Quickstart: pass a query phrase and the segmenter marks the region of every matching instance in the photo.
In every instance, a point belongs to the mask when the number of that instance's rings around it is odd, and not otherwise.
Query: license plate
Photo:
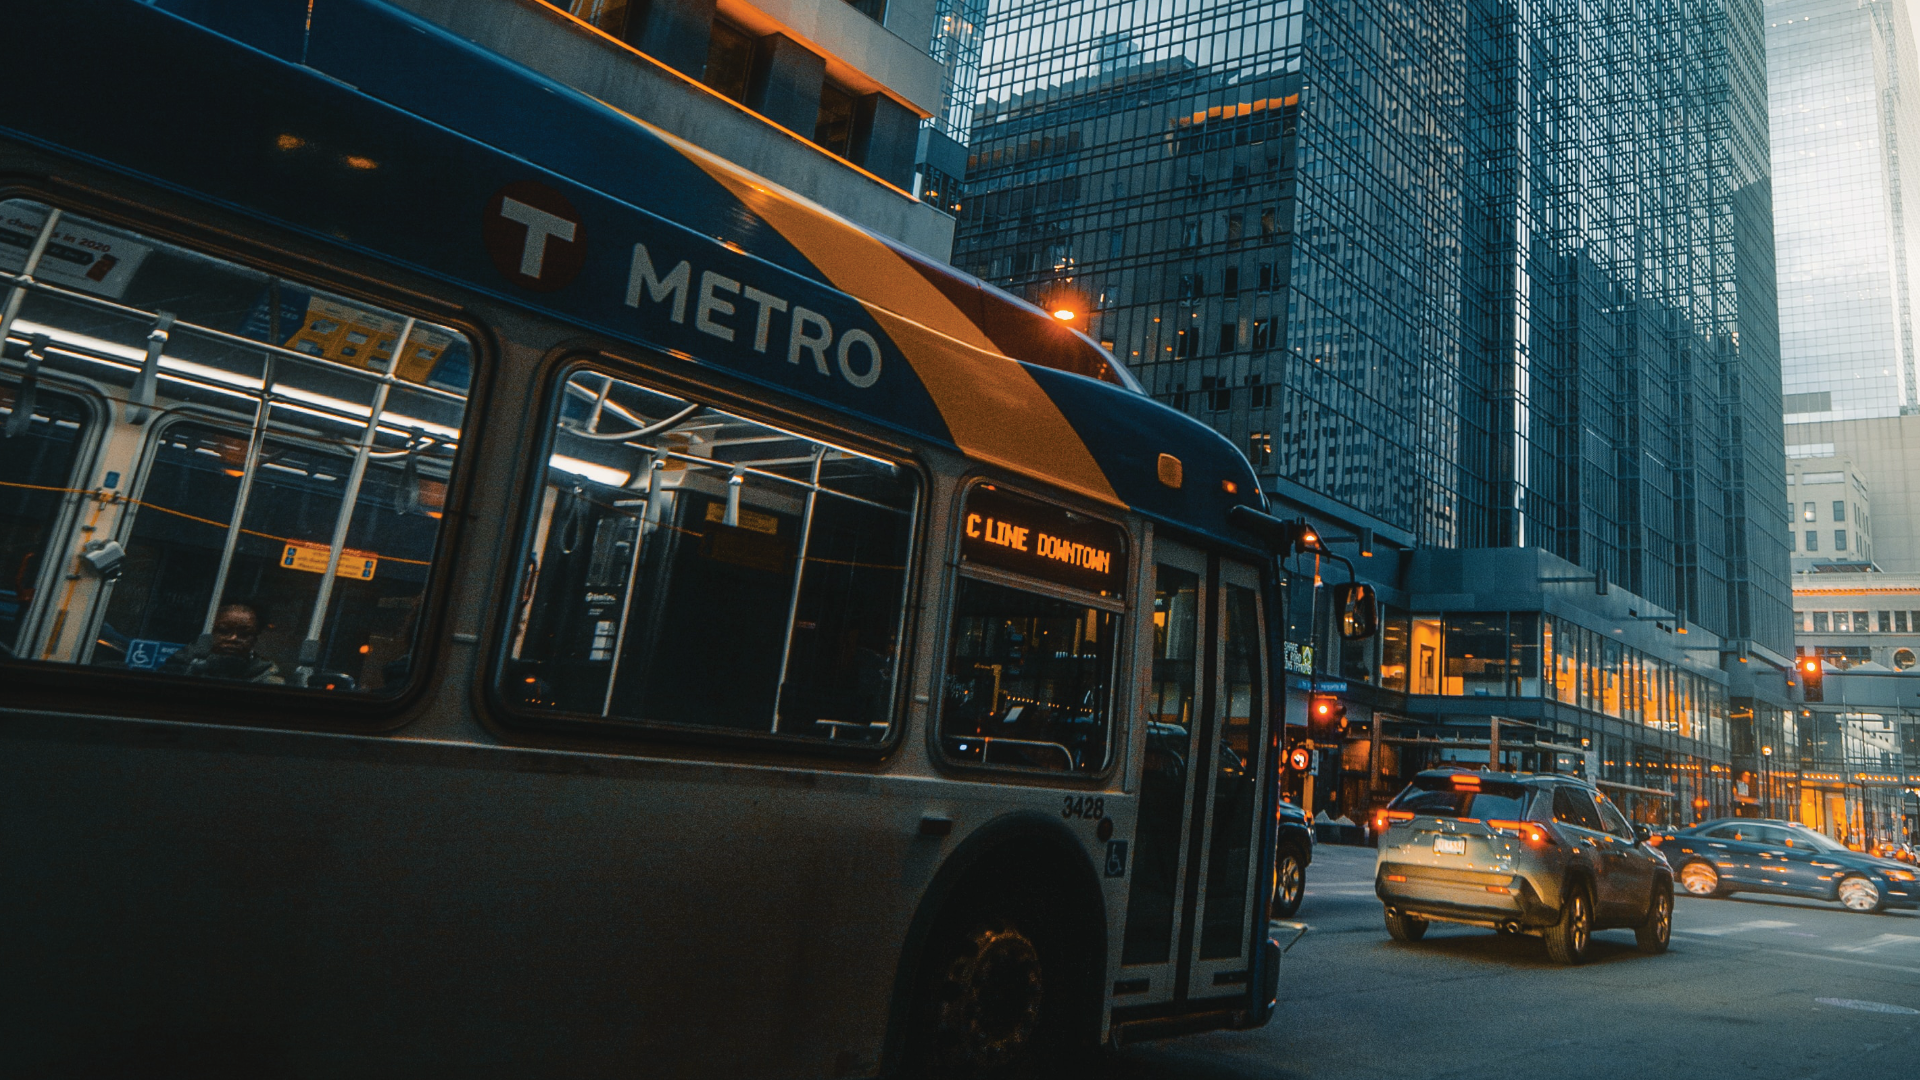
[[[1461,855],[1465,854],[1466,846],[1465,839],[1457,837],[1443,837],[1435,837],[1434,846],[1435,854]]]

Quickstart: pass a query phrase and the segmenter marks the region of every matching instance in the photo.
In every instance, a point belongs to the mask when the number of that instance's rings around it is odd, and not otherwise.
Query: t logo
[[[482,222],[482,239],[495,266],[506,279],[534,291],[547,292],[560,289],[575,279],[585,262],[586,236],[579,215],[561,193],[539,182],[523,181],[504,186],[490,198]]]

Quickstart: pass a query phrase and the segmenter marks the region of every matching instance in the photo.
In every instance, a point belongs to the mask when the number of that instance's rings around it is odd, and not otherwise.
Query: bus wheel
[[[948,941],[941,955],[934,956],[928,993],[927,1072],[938,1077],[1007,1077],[1036,1059],[1042,1042],[1042,1009],[1047,990],[1040,949],[1018,924],[1010,920],[993,920]]]

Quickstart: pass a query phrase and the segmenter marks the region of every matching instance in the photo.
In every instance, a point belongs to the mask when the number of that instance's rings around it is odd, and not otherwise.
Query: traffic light
[[[1817,656],[1803,656],[1797,661],[1797,665],[1803,692],[1803,702],[1823,702],[1823,661]]]
[[[1347,728],[1347,708],[1338,697],[1331,695],[1315,695],[1310,700],[1308,718],[1308,737],[1318,742],[1324,741],[1331,742],[1343,736]]]

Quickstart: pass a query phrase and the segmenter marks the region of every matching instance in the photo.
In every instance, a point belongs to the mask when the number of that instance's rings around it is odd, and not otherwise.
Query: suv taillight
[[[1376,812],[1374,823],[1374,831],[1376,835],[1384,834],[1393,823],[1403,821],[1410,821],[1415,816],[1412,812],[1395,810],[1383,810]]]
[[[1531,847],[1552,846],[1556,841],[1551,831],[1541,823],[1513,820],[1491,820],[1486,823],[1498,832],[1520,839]]]

